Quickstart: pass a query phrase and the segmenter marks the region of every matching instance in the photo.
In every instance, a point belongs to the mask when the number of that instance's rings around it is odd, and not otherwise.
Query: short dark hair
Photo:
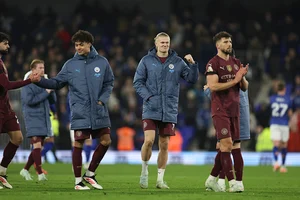
[[[94,38],[92,34],[90,32],[82,30],[80,30],[76,32],[72,37],[72,41],[73,43],[78,42],[87,42],[93,44],[94,42]]]
[[[6,40],[7,41],[11,40],[10,39],[10,36],[5,33],[1,32],[0,33],[0,42],[2,42]]]
[[[281,80],[280,80],[277,85],[277,89],[278,93],[279,91],[283,91],[285,88],[285,82]]]
[[[225,31],[222,31],[218,33],[213,37],[213,41],[216,45],[217,42],[223,38],[231,38],[232,36],[232,35]]]

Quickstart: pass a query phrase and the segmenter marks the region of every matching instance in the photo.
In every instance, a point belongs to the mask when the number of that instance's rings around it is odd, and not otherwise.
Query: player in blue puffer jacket
[[[158,188],[165,189],[169,188],[163,180],[165,170],[168,158],[168,147],[170,136],[175,136],[175,124],[177,123],[178,107],[180,85],[179,82],[181,77],[190,83],[195,83],[198,79],[198,65],[190,54],[186,55],[185,58],[188,63],[188,66],[181,57],[179,57],[176,52],[170,49],[170,38],[167,33],[161,32],[155,38],[155,47],[149,50],[148,54],[142,58],[137,68],[134,78],[134,87],[139,95],[143,98],[143,114],[142,114],[144,134],[145,135],[144,142],[141,153],[142,159],[142,171],[140,179],[140,188],[148,188],[148,162],[151,156],[153,143],[155,138],[155,132],[157,128],[159,131],[159,144],[158,167],[158,174],[156,186]]]

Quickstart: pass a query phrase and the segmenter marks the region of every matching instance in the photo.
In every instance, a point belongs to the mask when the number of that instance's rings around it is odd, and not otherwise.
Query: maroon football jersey
[[[26,85],[31,83],[31,81],[29,79],[24,81],[18,81],[10,82],[8,79],[8,75],[7,70],[2,60],[0,58],[0,116],[1,118],[12,113],[13,112],[10,105],[9,100],[8,93],[7,91],[9,90],[18,88]]]
[[[228,89],[220,91],[215,92],[211,92],[211,108],[212,116],[218,115],[219,116],[234,117],[238,117],[240,112],[239,111],[239,106],[240,96],[239,98],[240,85],[236,83],[236,85]],[[227,61],[216,55],[209,61],[206,67],[205,75],[213,74],[217,74],[219,78],[219,83],[225,83],[230,81],[234,79],[236,74],[239,69],[240,64],[241,64],[239,60],[230,56]]]

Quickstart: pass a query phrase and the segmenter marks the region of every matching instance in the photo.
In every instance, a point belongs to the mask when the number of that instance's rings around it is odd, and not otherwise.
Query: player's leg
[[[244,192],[244,188],[242,180],[243,176],[244,163],[241,151],[241,142],[239,141],[235,141],[233,145],[233,148],[231,152],[233,157],[234,163],[234,167],[236,179],[236,183],[240,186],[242,192],[243,190]]]
[[[233,140],[238,139],[239,139],[239,132],[237,137],[236,133],[237,135],[237,129],[236,131],[237,127],[239,131],[239,120],[236,126],[235,122],[234,124],[234,119],[232,118],[217,118],[218,123],[217,126],[219,128],[216,128],[218,139],[220,139],[221,162],[221,167],[225,174],[229,183],[229,191],[231,192],[235,192],[234,188],[236,184],[232,168],[231,152],[233,147]]]
[[[49,136],[51,137],[46,137],[44,140],[43,146],[42,147],[41,156],[45,158],[46,161],[46,155],[48,151],[53,149],[54,145],[54,136]],[[49,173],[44,169],[42,167],[42,172],[46,175]],[[54,153],[54,157],[56,158],[56,156]],[[36,166],[34,163],[34,167],[36,168]]]
[[[30,181],[28,180],[33,180],[32,177],[29,172],[30,167],[34,164],[33,155],[32,150],[30,154],[28,157],[27,163],[26,163],[24,167],[20,172],[20,174],[24,179]]]
[[[75,130],[74,133],[74,143],[72,155],[72,159],[73,171],[75,178],[75,185],[74,189],[77,190],[89,190],[90,188],[85,185],[84,186],[83,180],[81,176],[82,164],[82,150],[85,139],[88,139],[90,136],[90,131],[86,130]]]
[[[158,171],[156,187],[160,189],[169,189],[168,185],[163,180],[166,167],[168,159],[168,149],[170,138],[170,136],[175,136],[175,124],[171,123],[166,123],[160,122],[159,125],[159,152],[157,160],[158,166]]]
[[[235,164],[234,165],[236,176],[237,181],[233,179],[230,181],[225,170],[224,170],[229,182],[229,192],[243,192],[244,188],[242,182],[243,169],[244,165],[243,160],[241,153],[240,146],[240,118],[238,117],[231,117],[230,120],[230,127],[231,137],[234,142],[231,148],[231,152],[233,156]],[[233,176],[232,169],[232,162],[230,157],[230,168],[231,172],[230,173],[230,178],[232,174]]]
[[[232,146],[232,142],[230,132],[229,133],[230,127],[230,122],[229,118],[222,118],[218,116],[214,116],[213,119],[213,124],[215,128],[217,137],[218,141],[219,139],[220,149],[215,158],[215,162],[211,172],[205,183],[206,190],[210,189],[216,192],[221,192],[222,190],[218,183],[217,182],[217,178],[221,170],[224,172],[230,182],[233,178],[233,173],[231,177],[229,168],[231,163],[231,172],[232,170],[232,164],[231,160],[230,153]]]
[[[287,172],[287,168],[286,168],[285,164],[287,153],[287,142],[281,142],[281,146],[280,144],[281,150],[282,164],[281,163],[280,171],[281,173],[285,173]]]
[[[22,143],[23,139],[22,133],[21,133],[18,121],[16,116],[10,116],[5,119],[4,123],[1,123],[2,127],[2,132],[7,132],[10,138],[10,140],[3,152],[3,156],[2,160],[0,164],[0,183],[7,188],[12,189],[12,186],[8,183],[6,173],[8,165],[9,165],[13,158],[20,144]]]
[[[51,150],[52,150],[52,149],[54,145],[54,137],[52,136],[50,137],[45,138],[43,148],[41,152],[41,156],[44,157],[45,157],[48,151]]]
[[[287,145],[289,138],[289,127],[287,126],[281,126],[282,137],[280,145],[281,149],[282,163],[281,167],[280,168],[280,172],[282,173],[286,173],[287,171],[287,169],[285,165],[286,157],[288,152],[287,149]]]
[[[36,171],[38,175],[38,181],[46,181],[47,179],[45,175],[42,170],[41,151],[41,150],[43,146],[44,137],[36,136],[32,137],[31,138],[31,143],[33,146],[32,155],[34,162]]]
[[[96,138],[100,138],[100,142],[98,146],[96,148],[92,157],[92,159],[87,171],[86,172],[83,177],[86,182],[90,184],[91,184],[91,186],[97,189],[103,189],[103,187],[102,186],[98,184],[97,180],[95,178],[95,172],[106,153],[111,143],[110,130],[110,128],[104,128],[97,130],[93,130],[92,134],[92,138],[94,139]]]
[[[221,188],[222,192],[225,192],[226,190],[225,175],[224,171],[221,169],[221,171],[219,173],[218,183]],[[219,140],[216,144],[216,149],[218,153],[220,151],[220,147]]]
[[[157,178],[156,187],[160,189],[169,189],[168,185],[163,180],[166,167],[168,159],[168,147],[170,139],[170,136],[167,136],[159,135],[159,151],[157,161],[158,169],[158,173]]]
[[[280,128],[276,125],[271,125],[270,128],[271,135],[271,139],[273,142],[273,156],[274,158],[273,171],[276,171],[280,169],[280,164],[278,162],[278,156],[280,152],[281,136]]]
[[[84,169],[87,170],[89,166],[90,162],[89,162],[90,160],[92,148],[92,142],[93,142],[91,138],[86,140],[85,141],[83,148],[85,155],[86,159],[84,165]]]
[[[144,140],[141,150],[142,167],[140,179],[140,187],[144,189],[148,188],[148,161],[150,160],[152,153],[152,147],[154,143],[156,130],[157,126],[157,121],[155,121],[150,119],[146,119],[144,120],[143,120]]]
[[[57,148],[56,150],[55,137],[57,136],[52,136],[47,138],[50,140],[51,143],[52,141],[53,145],[51,149],[52,152],[55,159],[55,162],[61,162],[58,158],[56,154],[56,152]]]

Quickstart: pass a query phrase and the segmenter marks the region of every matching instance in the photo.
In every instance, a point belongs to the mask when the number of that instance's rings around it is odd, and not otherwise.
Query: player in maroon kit
[[[248,83],[243,76],[246,75],[249,66],[247,65],[244,67],[239,60],[231,56],[232,50],[232,44],[231,35],[228,33],[223,31],[215,35],[213,39],[218,52],[207,64],[206,69],[207,84],[211,90],[211,108],[213,123],[216,130],[217,139],[220,141],[220,149],[215,158],[215,163],[210,175],[205,183],[206,188],[211,189],[217,192],[222,191],[216,180],[221,169],[223,170],[229,182],[229,192],[242,192],[243,188],[242,185],[235,181],[232,169],[232,161],[230,155],[230,153],[234,145],[239,142],[240,135],[239,124],[240,117],[239,116],[240,111],[239,104],[240,99],[239,92],[241,88],[245,92],[248,88]]]
[[[7,133],[11,139],[7,145],[4,150],[2,160],[0,164],[0,182],[3,186],[12,190],[12,186],[8,183],[6,173],[7,168],[9,164],[13,158],[19,146],[22,142],[23,138],[20,128],[18,120],[15,113],[10,106],[8,94],[8,90],[16,89],[22,87],[31,83],[32,82],[38,82],[37,78],[32,76],[28,79],[23,81],[15,81],[13,82],[9,81],[8,76],[7,70],[2,60],[2,56],[8,53],[9,47],[9,37],[7,34],[0,32],[0,133]],[[4,187],[0,186],[0,190]]]

